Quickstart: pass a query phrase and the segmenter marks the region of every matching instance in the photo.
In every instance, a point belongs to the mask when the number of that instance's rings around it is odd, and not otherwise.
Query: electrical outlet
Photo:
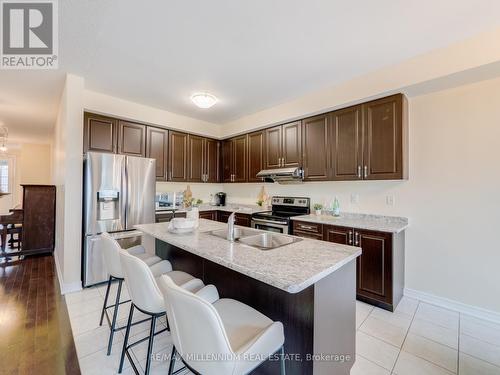
[[[393,195],[387,195],[386,198],[386,204],[389,206],[394,206],[395,204],[395,196]]]
[[[351,195],[351,204],[359,204],[359,194],[353,193]]]

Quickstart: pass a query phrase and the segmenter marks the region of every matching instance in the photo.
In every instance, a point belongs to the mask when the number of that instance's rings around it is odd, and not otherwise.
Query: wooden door
[[[233,138],[233,182],[247,182],[247,134]]]
[[[117,120],[112,118],[88,113],[84,113],[84,152],[91,151],[115,153],[117,144]]]
[[[360,105],[347,108],[332,112],[330,116],[330,140],[331,160],[331,175],[333,180],[358,180],[363,178],[363,152],[362,133],[363,129],[362,124],[362,109]]]
[[[204,159],[205,171],[205,182],[215,183],[220,181],[219,180],[220,152],[220,142],[216,140],[206,138],[205,141]]]
[[[340,244],[349,245],[353,245],[354,231],[352,228],[335,226],[329,225],[323,225],[323,240],[326,241]]]
[[[370,102],[363,105],[364,123],[364,157],[363,173],[364,179],[372,180],[395,179],[403,179],[403,164],[402,133],[403,129],[402,106],[402,95],[398,94],[393,96]]]
[[[329,179],[329,157],[330,153],[328,141],[328,115],[326,114],[309,118],[302,121],[302,140],[304,180],[309,181],[320,181]]]
[[[188,162],[187,175],[188,181],[193,182],[204,182],[204,176],[205,172],[204,163],[204,138],[199,136],[193,135],[188,135]]]
[[[144,157],[146,153],[145,151],[146,141],[146,127],[143,125],[135,123],[120,120],[118,128],[118,153],[133,156]]]
[[[302,167],[302,155],[301,132],[301,121],[297,121],[289,124],[282,125],[282,167]]]
[[[357,258],[357,296],[364,297],[387,303],[392,303],[392,235],[389,233],[361,230],[356,229],[354,236],[354,245],[362,248],[362,255]]]
[[[263,169],[264,169],[264,164],[265,132],[263,131],[259,131],[248,134],[248,182],[260,182],[261,178],[256,177],[257,173]]]
[[[232,182],[233,160],[233,140],[223,140],[222,143],[222,178],[223,182]]]
[[[159,128],[151,127],[147,127],[146,157],[156,159],[156,181],[167,181],[168,150],[168,130]]]
[[[169,131],[169,181],[182,182],[187,182],[188,146],[188,134],[174,131]]]
[[[271,169],[280,168],[282,163],[282,126],[277,126],[265,130],[265,169]]]

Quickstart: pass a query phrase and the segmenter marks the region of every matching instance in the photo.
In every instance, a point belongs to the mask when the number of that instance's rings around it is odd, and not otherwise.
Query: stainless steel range
[[[291,233],[292,225],[290,218],[291,216],[306,215],[310,213],[310,199],[301,197],[272,197],[272,210],[252,214],[251,226],[254,228],[275,232],[287,234]]]

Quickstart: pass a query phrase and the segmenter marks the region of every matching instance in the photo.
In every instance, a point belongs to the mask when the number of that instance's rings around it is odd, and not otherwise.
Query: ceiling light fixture
[[[215,104],[216,104],[218,100],[214,95],[207,93],[196,93],[191,96],[191,100],[192,100],[194,104],[200,108],[206,109],[211,107]]]

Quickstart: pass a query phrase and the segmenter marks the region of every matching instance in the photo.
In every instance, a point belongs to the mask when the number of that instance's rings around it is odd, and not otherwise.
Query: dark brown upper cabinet
[[[189,135],[188,138],[188,181],[193,182],[204,182],[204,138],[199,136]]]
[[[270,128],[265,130],[265,151],[264,155],[265,159],[265,169],[272,169],[288,167],[300,167],[302,163],[301,127],[301,121],[295,122]]]
[[[358,180],[363,178],[363,131],[362,106],[355,106],[335,111],[330,114],[330,126],[329,133],[331,157],[331,179],[336,180]]]
[[[189,135],[188,140],[188,180],[192,182],[218,182],[219,162],[219,142],[215,140],[193,135]]]
[[[247,182],[247,134],[233,138],[233,182]]]
[[[146,149],[146,157],[156,159],[156,181],[167,181],[168,150],[168,130],[159,128],[147,126]]]
[[[363,105],[364,129],[363,178],[369,180],[377,180],[402,179],[407,177],[405,173],[407,169],[402,165],[405,161],[406,145],[404,145],[406,134],[403,134],[406,128],[404,121],[406,121],[403,115],[403,96],[400,94],[370,102]]]
[[[282,163],[282,126],[277,126],[265,130],[265,169],[273,169],[280,168]]]
[[[91,151],[115,153],[117,144],[117,136],[118,120],[104,116],[88,113],[84,113],[84,153]]]
[[[220,174],[220,142],[216,140],[207,138],[204,141],[204,155],[205,182],[214,183],[219,182]]]
[[[174,131],[169,131],[169,175],[167,180],[177,182],[184,182],[188,181],[188,134]]]
[[[146,151],[145,152],[146,130],[146,126],[139,124],[120,120],[118,126],[118,153],[128,155],[141,157],[145,157]]]
[[[222,151],[222,156],[221,160],[222,168],[221,166],[222,171],[221,174],[222,174],[221,178],[223,182],[232,182],[233,175],[232,173],[233,169],[232,151],[233,147],[233,143],[231,139],[227,140],[223,140],[221,145]]]
[[[223,142],[223,182],[247,182],[247,134],[246,134],[229,139]]]
[[[259,131],[248,134],[248,182],[259,182],[263,179],[256,177],[258,172],[264,169],[264,149],[265,131]]]
[[[328,130],[329,118],[328,114],[324,114],[306,119],[302,121],[302,143],[304,178],[307,181],[321,181],[328,180],[330,175],[329,171],[330,165],[329,161],[330,149],[328,139]]]

